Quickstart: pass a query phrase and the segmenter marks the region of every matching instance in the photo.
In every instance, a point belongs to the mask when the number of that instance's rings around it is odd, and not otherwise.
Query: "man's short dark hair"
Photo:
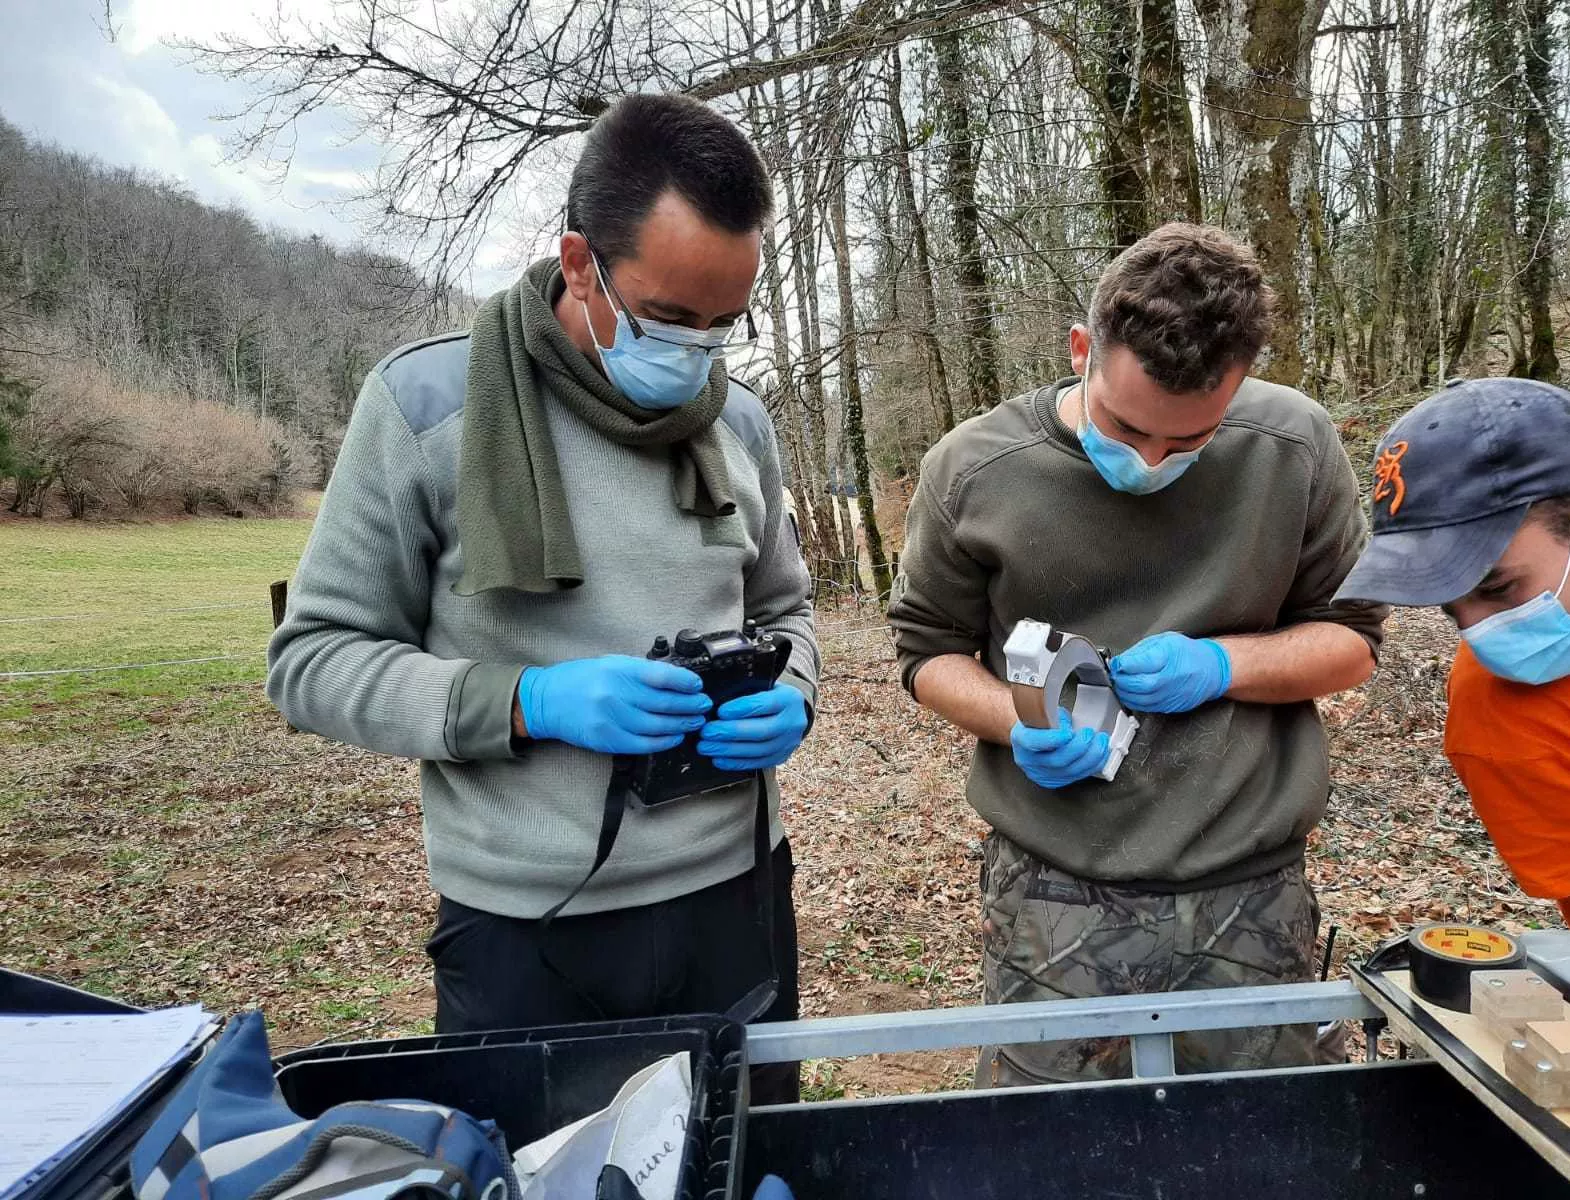
[[[705,104],[679,94],[632,94],[617,102],[592,125],[568,186],[567,229],[584,234],[607,268],[616,261],[636,254],[640,226],[666,190],[674,190],[710,224],[738,235],[760,229],[773,213],[772,189],[761,157],[745,135],[729,120]]]
[[[1232,367],[1252,364],[1270,337],[1275,298],[1252,251],[1218,228],[1170,222],[1121,252],[1100,279],[1092,300],[1090,318],[1093,366],[1110,347],[1123,346],[1133,353],[1147,374],[1163,389],[1178,394],[1212,390]]]
[[[1535,502],[1528,511],[1528,518],[1540,521],[1552,536],[1565,545],[1570,546],[1570,495],[1562,495]]]

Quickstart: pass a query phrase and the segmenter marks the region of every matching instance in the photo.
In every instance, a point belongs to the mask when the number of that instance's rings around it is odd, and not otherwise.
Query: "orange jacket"
[[[1570,677],[1540,687],[1503,680],[1487,671],[1463,642],[1453,665],[1449,682],[1449,710],[1445,733],[1445,751],[1496,847],[1524,891],[1531,895],[1563,901],[1570,896]],[[1570,920],[1570,906],[1561,905]]]

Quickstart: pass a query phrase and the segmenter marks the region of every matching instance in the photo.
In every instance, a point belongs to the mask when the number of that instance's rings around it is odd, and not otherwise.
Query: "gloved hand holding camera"
[[[537,740],[556,740],[611,755],[644,755],[672,749],[687,735],[703,727],[712,702],[702,691],[702,680],[695,672],[667,663],[617,654],[525,669],[518,684],[519,711],[529,736]]]
[[[721,706],[713,719],[704,726],[698,745],[699,753],[711,759],[721,771],[752,772],[781,765],[794,753],[807,732],[808,720],[805,696],[797,689],[785,683],[776,683],[769,690],[736,698]]]

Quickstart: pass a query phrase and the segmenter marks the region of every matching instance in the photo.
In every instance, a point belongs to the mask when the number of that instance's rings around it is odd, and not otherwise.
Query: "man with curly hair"
[[[1361,684],[1374,669],[1385,608],[1332,603],[1366,536],[1356,479],[1328,415],[1300,392],[1247,375],[1270,336],[1273,297],[1253,254],[1219,230],[1173,223],[1126,249],[1109,267],[1068,343],[1075,376],[1019,396],[955,429],[927,455],[909,517],[902,572],[890,612],[904,685],[918,701],[978,738],[967,797],[989,826],[983,874],[984,994],[991,1003],[1309,980],[1319,911],[1304,871],[1305,844],[1328,802],[1328,754],[1314,699]],[[1066,711],[1052,729],[1027,728],[1017,720],[1004,672],[1003,642],[1021,618],[1038,619],[1112,649],[1111,682],[1141,726],[1113,782],[1097,778],[1110,753],[1106,734],[1074,729]],[[984,1048],[976,1081],[983,1087],[1128,1075],[1126,1038]],[[1229,1070],[1312,1062],[1315,1030],[1300,1026],[1183,1034],[1175,1040],[1179,1071]]]

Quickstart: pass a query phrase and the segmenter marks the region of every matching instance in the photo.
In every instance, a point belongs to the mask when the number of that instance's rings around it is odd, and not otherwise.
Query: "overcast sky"
[[[257,166],[226,161],[224,124],[214,121],[215,114],[236,109],[248,98],[243,86],[204,76],[162,43],[170,37],[209,38],[226,31],[254,28],[254,13],[274,11],[273,0],[115,0],[116,39],[111,42],[103,33],[103,0],[0,0],[0,114],[27,134],[120,166],[135,167],[181,181],[204,201],[240,206],[261,222],[303,233],[319,233],[342,245],[361,240],[348,202],[360,177],[374,168],[380,148],[362,139],[344,146],[344,126],[325,115],[303,127],[291,171],[280,184]],[[507,281],[508,270],[492,268],[472,281],[480,295]],[[288,0],[291,13],[326,11],[330,0]],[[489,266],[510,258],[495,242],[482,253]]]

